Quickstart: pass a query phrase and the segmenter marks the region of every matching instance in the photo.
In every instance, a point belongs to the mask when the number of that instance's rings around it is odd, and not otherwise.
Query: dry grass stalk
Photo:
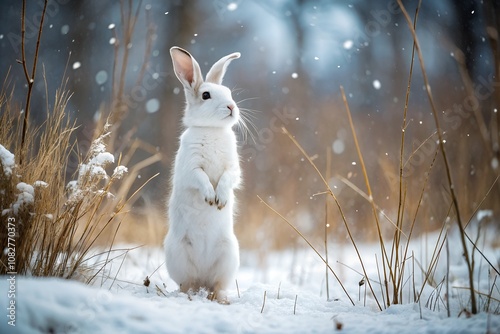
[[[367,274],[366,269],[362,260],[360,252],[354,239],[340,203],[330,187],[329,183],[325,179],[319,170],[316,165],[302,147],[296,140],[288,131],[286,128],[282,127],[283,132],[287,135],[297,148],[298,148],[309,163],[315,170],[323,182],[327,190],[327,194],[329,194],[334,200],[338,209],[347,232],[350,240],[355,250],[361,265],[363,272],[364,276],[367,277],[367,282],[374,298],[380,310],[382,310],[382,308],[373,289],[370,281]],[[316,251],[318,255],[320,254]]]
[[[413,42],[407,88],[405,96],[405,102],[403,116],[403,121],[401,131],[400,159],[399,168],[399,183],[397,223],[398,228],[394,232],[393,242],[392,246],[390,267],[396,267],[395,274],[398,275],[399,253],[401,236],[401,232],[403,228],[403,223],[405,210],[406,188],[406,184],[403,188],[404,166],[403,161],[404,157],[405,139],[407,124],[407,116],[413,73],[415,50],[415,44]],[[393,298],[392,303],[398,303],[398,292],[400,296],[399,300],[402,300],[402,293],[401,284],[404,273],[404,265],[400,268],[399,277],[394,277],[394,281]],[[406,258],[409,243],[418,211],[425,189],[429,173],[428,173],[423,187],[413,222],[410,229],[410,237],[407,237],[407,240],[405,252],[402,258]],[[416,28],[419,10],[421,5],[421,1],[419,1],[415,14],[413,25]]]
[[[471,312],[476,315],[477,311],[477,306],[474,291],[473,265],[468,250],[465,238],[465,231],[461,216],[457,198],[449,164],[442,136],[442,131],[438,117],[438,113],[431,90],[419,42],[416,31],[411,22],[411,19],[401,0],[397,0],[398,4],[401,9],[414,40],[414,44],[416,48],[418,57],[420,64],[426,91],[431,107],[437,131],[439,148],[444,161],[447,180],[456,217],[457,224],[460,231],[461,242],[464,253],[464,257],[468,268],[469,280],[471,299]]]
[[[294,304],[294,309],[293,314],[295,315],[296,313],[296,309],[298,296],[296,293]]]
[[[342,97],[346,110],[349,121],[350,128],[353,135],[354,142],[360,163],[364,178],[367,189],[368,200],[371,205],[376,225],[380,248],[381,250],[382,264],[384,276],[384,283],[386,286],[385,290],[386,292],[386,300],[389,304],[389,290],[387,285],[389,281],[387,274],[387,266],[390,271],[389,275],[394,279],[394,274],[391,266],[385,264],[390,262],[389,261],[386,250],[379,221],[376,204],[375,204],[370,184],[366,167],[364,161],[363,156],[360,149],[350,110],[344,90],[342,86],[340,88]],[[386,305],[389,306],[390,304]]]
[[[36,45],[31,74],[28,73],[27,62],[25,54],[25,28],[26,6],[26,0],[23,0],[22,4],[21,27],[21,51],[22,55],[21,62],[27,83],[28,91],[26,96],[21,141],[19,153],[19,164],[23,164],[23,159],[25,146],[26,136],[28,128],[28,124],[32,92],[35,80],[39,48],[42,34],[45,14],[49,0],[45,0],[40,20]]]
[[[264,291],[263,302],[262,307],[260,313],[263,313],[265,305],[266,299],[267,291]]]
[[[328,197],[325,197],[325,212],[324,233],[324,237],[325,257],[325,261],[327,265],[325,268],[325,280],[327,300],[330,300],[329,283],[328,265],[329,261],[328,256],[328,229],[330,225],[328,220],[329,214],[329,206]],[[331,150],[327,147],[326,153],[327,161],[325,174],[328,181],[330,179],[331,161]]]
[[[31,98],[31,89],[27,92],[25,113],[22,117],[13,97],[13,89],[9,92],[9,81],[6,77],[0,92],[0,104],[1,114],[0,141],[3,153],[18,152],[21,163],[15,166],[5,166],[0,163],[1,214],[16,222],[16,259],[15,268],[17,273],[38,276],[53,276],[69,278],[78,278],[91,282],[100,272],[104,273],[105,266],[118,257],[110,257],[121,222],[128,212],[137,194],[156,174],[132,192],[132,186],[140,170],[161,159],[157,152],[152,153],[150,158],[138,162],[132,168],[132,175],[119,187],[115,186],[128,170],[119,165],[110,176],[106,170],[115,158],[106,148],[106,141],[110,138],[109,125],[101,116],[101,131],[97,130],[89,152],[80,162],[74,181],[68,183],[66,179],[68,157],[78,147],[74,137],[75,125],[64,112],[71,95],[66,88],[66,78],[55,93],[54,105],[51,111],[46,105],[47,118],[43,125],[34,129],[29,122],[29,102]],[[29,88],[34,80],[44,14],[40,26],[35,54],[32,75],[28,74],[24,49],[25,0],[23,3],[22,28],[23,55],[22,63]],[[132,156],[139,147],[154,152],[146,144],[135,141],[124,160],[130,162]],[[96,256],[92,254],[99,244],[105,244],[107,250],[96,255],[105,255],[105,259],[92,263]],[[6,253],[0,255],[0,274],[8,272]],[[0,242],[7,245],[5,234],[0,234]],[[47,79],[43,70],[47,97]]]
[[[325,259],[319,252],[305,236],[287,219],[267,203],[259,196],[257,196],[261,202],[265,205],[277,215],[291,227],[308,245],[321,259],[325,264],[330,271],[334,276],[353,305],[355,305],[353,300],[352,299],[349,295],[343,284],[335,272],[327,262]]]

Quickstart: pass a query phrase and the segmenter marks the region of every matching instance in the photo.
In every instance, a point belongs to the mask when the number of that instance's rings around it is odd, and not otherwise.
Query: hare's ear
[[[226,56],[222,58],[213,65],[208,73],[206,77],[206,81],[209,82],[217,84],[221,84],[226,70],[228,65],[234,59],[240,58],[240,54],[241,53],[237,52]]]
[[[172,47],[170,50],[171,57],[173,62],[174,71],[176,75],[179,80],[186,88],[191,89],[197,90],[199,86],[204,82],[202,77],[200,68],[198,64],[188,51],[178,47]]]

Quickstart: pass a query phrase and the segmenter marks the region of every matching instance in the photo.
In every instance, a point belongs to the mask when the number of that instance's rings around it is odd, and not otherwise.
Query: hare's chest
[[[232,153],[229,145],[225,145],[223,141],[219,140],[207,140],[199,143],[197,150],[197,154],[199,161],[200,166],[205,172],[209,177],[210,181],[214,184],[217,184],[220,177],[224,171],[229,165],[232,158]]]

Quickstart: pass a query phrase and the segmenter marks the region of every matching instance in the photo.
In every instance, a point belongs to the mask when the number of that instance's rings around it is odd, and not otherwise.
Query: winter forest
[[[0,204],[1,222],[0,287],[0,333],[258,333],[403,332],[496,333],[500,331],[500,114],[500,4],[494,0],[280,0],[274,1],[240,0],[123,0],[119,1],[21,0],[0,3]],[[175,46],[185,49],[197,60],[204,75],[218,59],[237,51],[242,54],[229,65],[223,81],[239,108],[240,120],[234,127],[243,184],[235,192],[234,234],[239,242],[239,268],[227,289],[224,302],[211,300],[209,290],[183,292],[167,270],[163,241],[169,229],[168,207],[186,100],[183,84],[174,68],[170,49]]]

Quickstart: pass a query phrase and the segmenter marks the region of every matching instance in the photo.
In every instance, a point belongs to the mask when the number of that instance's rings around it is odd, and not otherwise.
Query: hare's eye
[[[203,100],[207,100],[211,98],[211,96],[209,92],[207,91],[208,92],[203,92],[202,94],[202,98]]]

